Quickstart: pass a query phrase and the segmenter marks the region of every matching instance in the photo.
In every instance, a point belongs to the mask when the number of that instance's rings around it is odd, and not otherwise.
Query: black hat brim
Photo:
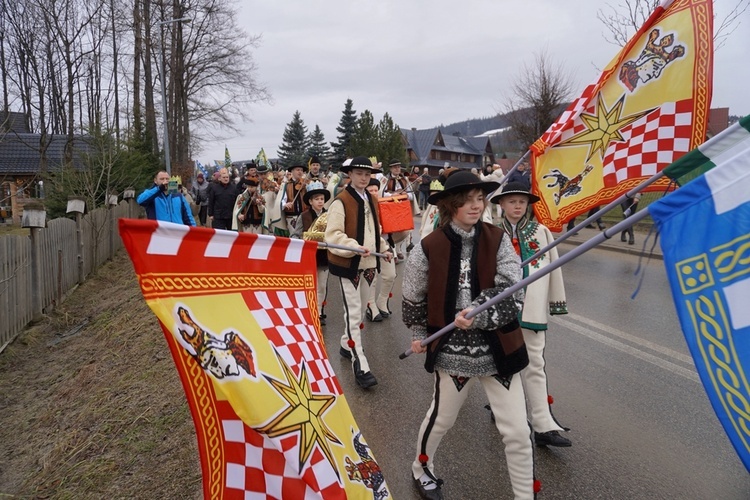
[[[303,197],[304,202],[309,205],[309,201],[312,196],[320,194],[324,195],[325,202],[330,201],[331,193],[326,189],[315,189],[306,192]]]
[[[465,183],[436,192],[430,195],[427,200],[429,204],[436,205],[438,201],[452,194],[475,189],[481,189],[486,194],[490,193],[498,189],[500,185],[498,182],[492,181],[483,181],[479,180],[478,182]]]

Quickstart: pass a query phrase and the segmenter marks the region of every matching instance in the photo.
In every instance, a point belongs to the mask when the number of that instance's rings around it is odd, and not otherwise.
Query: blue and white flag
[[[204,176],[204,177],[208,178],[209,177],[209,173],[207,169],[203,166],[200,161],[196,160],[195,161],[196,172],[202,172]]]
[[[750,120],[746,116],[730,130],[701,146],[697,154],[703,156],[711,170],[647,208],[660,230],[664,260],[681,326],[698,372],[713,407],[727,434],[746,468],[750,471]]]

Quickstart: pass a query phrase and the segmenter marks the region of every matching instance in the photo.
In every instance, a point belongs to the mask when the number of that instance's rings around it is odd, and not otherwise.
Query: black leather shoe
[[[345,358],[351,360],[352,356],[352,354],[350,350],[343,348],[345,347],[340,347],[340,355]]]
[[[381,316],[383,318],[387,318],[392,314],[391,312],[387,312],[382,310],[379,310],[379,316]]]
[[[379,313],[373,317],[371,310],[370,311],[369,306],[366,310],[366,317],[369,321],[374,322],[380,322],[384,319],[383,318],[380,313]]]
[[[436,487],[432,489],[425,489],[425,485],[423,485],[419,479],[413,479],[414,484],[416,488],[419,493],[420,497],[426,500],[442,500],[443,496],[441,488],[442,484],[442,480],[440,480],[436,483],[433,481],[429,481],[426,485],[432,484],[436,484]]]
[[[324,317],[320,317],[319,319],[321,326],[325,326],[326,324],[326,319]]]
[[[366,389],[376,385],[378,383],[372,372],[364,372],[360,369],[360,365],[359,360],[355,360],[353,364],[353,369],[356,383],[362,388]]]
[[[598,229],[602,231],[604,231],[606,229],[606,225],[605,225],[601,223],[598,224]]]
[[[621,236],[621,240],[622,242],[626,242],[627,238],[625,233],[622,233]]]
[[[560,435],[559,431],[554,430],[542,433],[534,432],[535,445],[539,446],[569,447],[573,444],[570,440]]]
[[[411,243],[406,247],[406,251],[408,252],[412,252],[411,251],[414,247],[414,245],[415,244]]]
[[[634,239],[630,239],[628,242],[629,245],[634,245],[635,243]]]
[[[593,224],[589,224],[584,227],[588,228],[593,229],[595,228]]]

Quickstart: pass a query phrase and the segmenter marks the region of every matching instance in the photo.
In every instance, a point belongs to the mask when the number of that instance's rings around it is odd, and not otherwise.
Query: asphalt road
[[[640,262],[636,256],[595,249],[563,267],[570,314],[552,318],[546,353],[550,390],[554,398],[553,411],[560,422],[572,430],[566,435],[574,442],[571,448],[535,448],[536,477],[543,483],[538,499],[750,499],[750,477],[735,453],[712,410],[694,368],[676,318],[662,261],[645,264],[645,275],[638,296],[630,299],[641,277],[632,275]],[[409,347],[410,334],[401,321],[399,277],[391,304],[394,315],[381,323],[367,323],[363,334],[366,355],[380,384],[369,390],[361,390],[354,382],[349,361],[338,356],[338,340],[343,328],[340,289],[332,278],[327,306],[328,324],[323,331],[334,367],[356,420],[382,468],[394,499],[417,498],[411,483],[410,464],[416,452],[417,431],[431,400],[432,376],[423,370],[423,359],[419,354],[400,361],[397,356]],[[436,473],[445,480],[444,492],[447,499],[512,499],[501,440],[484,407],[487,399],[479,386],[474,387],[454,427],[444,439],[435,457]],[[562,253],[574,247],[562,244]]]

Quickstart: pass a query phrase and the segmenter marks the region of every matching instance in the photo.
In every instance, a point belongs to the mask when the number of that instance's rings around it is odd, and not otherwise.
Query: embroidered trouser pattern
[[[342,292],[345,330],[340,342],[342,348],[352,351],[352,362],[359,360],[361,370],[366,373],[370,371],[368,363],[363,351],[362,340],[362,330],[359,325],[363,325],[366,302],[374,276],[375,269],[359,270],[356,280],[339,277]],[[349,340],[353,341],[354,349],[350,347]],[[365,274],[369,275],[369,280],[365,278]]]
[[[327,267],[322,266],[317,268],[317,297],[318,309],[321,316],[323,316],[324,312],[324,305],[327,299],[328,281],[329,272]]]
[[[564,430],[555,419],[552,414],[548,399],[548,388],[545,367],[544,351],[546,343],[546,331],[537,332],[526,329],[522,329],[524,339],[529,359],[529,364],[521,373],[524,388],[530,411],[530,420],[533,430],[537,432],[545,432],[555,430],[560,431]]]
[[[396,266],[394,258],[389,263],[384,259],[380,259],[380,273],[378,274],[379,292],[376,286],[371,286],[367,304],[373,316],[376,316],[380,310],[390,312],[388,305],[389,297],[394,285],[396,277]]]
[[[472,385],[477,381],[481,383],[488,399],[495,418],[495,423],[504,443],[507,466],[514,494],[516,500],[533,499],[533,453],[531,433],[527,419],[523,389],[519,374],[513,375],[507,388],[495,376],[464,379],[456,379],[438,368],[434,374],[435,378],[433,400],[419,431],[417,446],[417,457],[412,464],[412,473],[414,478],[419,478],[424,472],[420,456],[427,455],[427,467],[434,475],[433,466],[434,455],[444,435],[451,429]]]

